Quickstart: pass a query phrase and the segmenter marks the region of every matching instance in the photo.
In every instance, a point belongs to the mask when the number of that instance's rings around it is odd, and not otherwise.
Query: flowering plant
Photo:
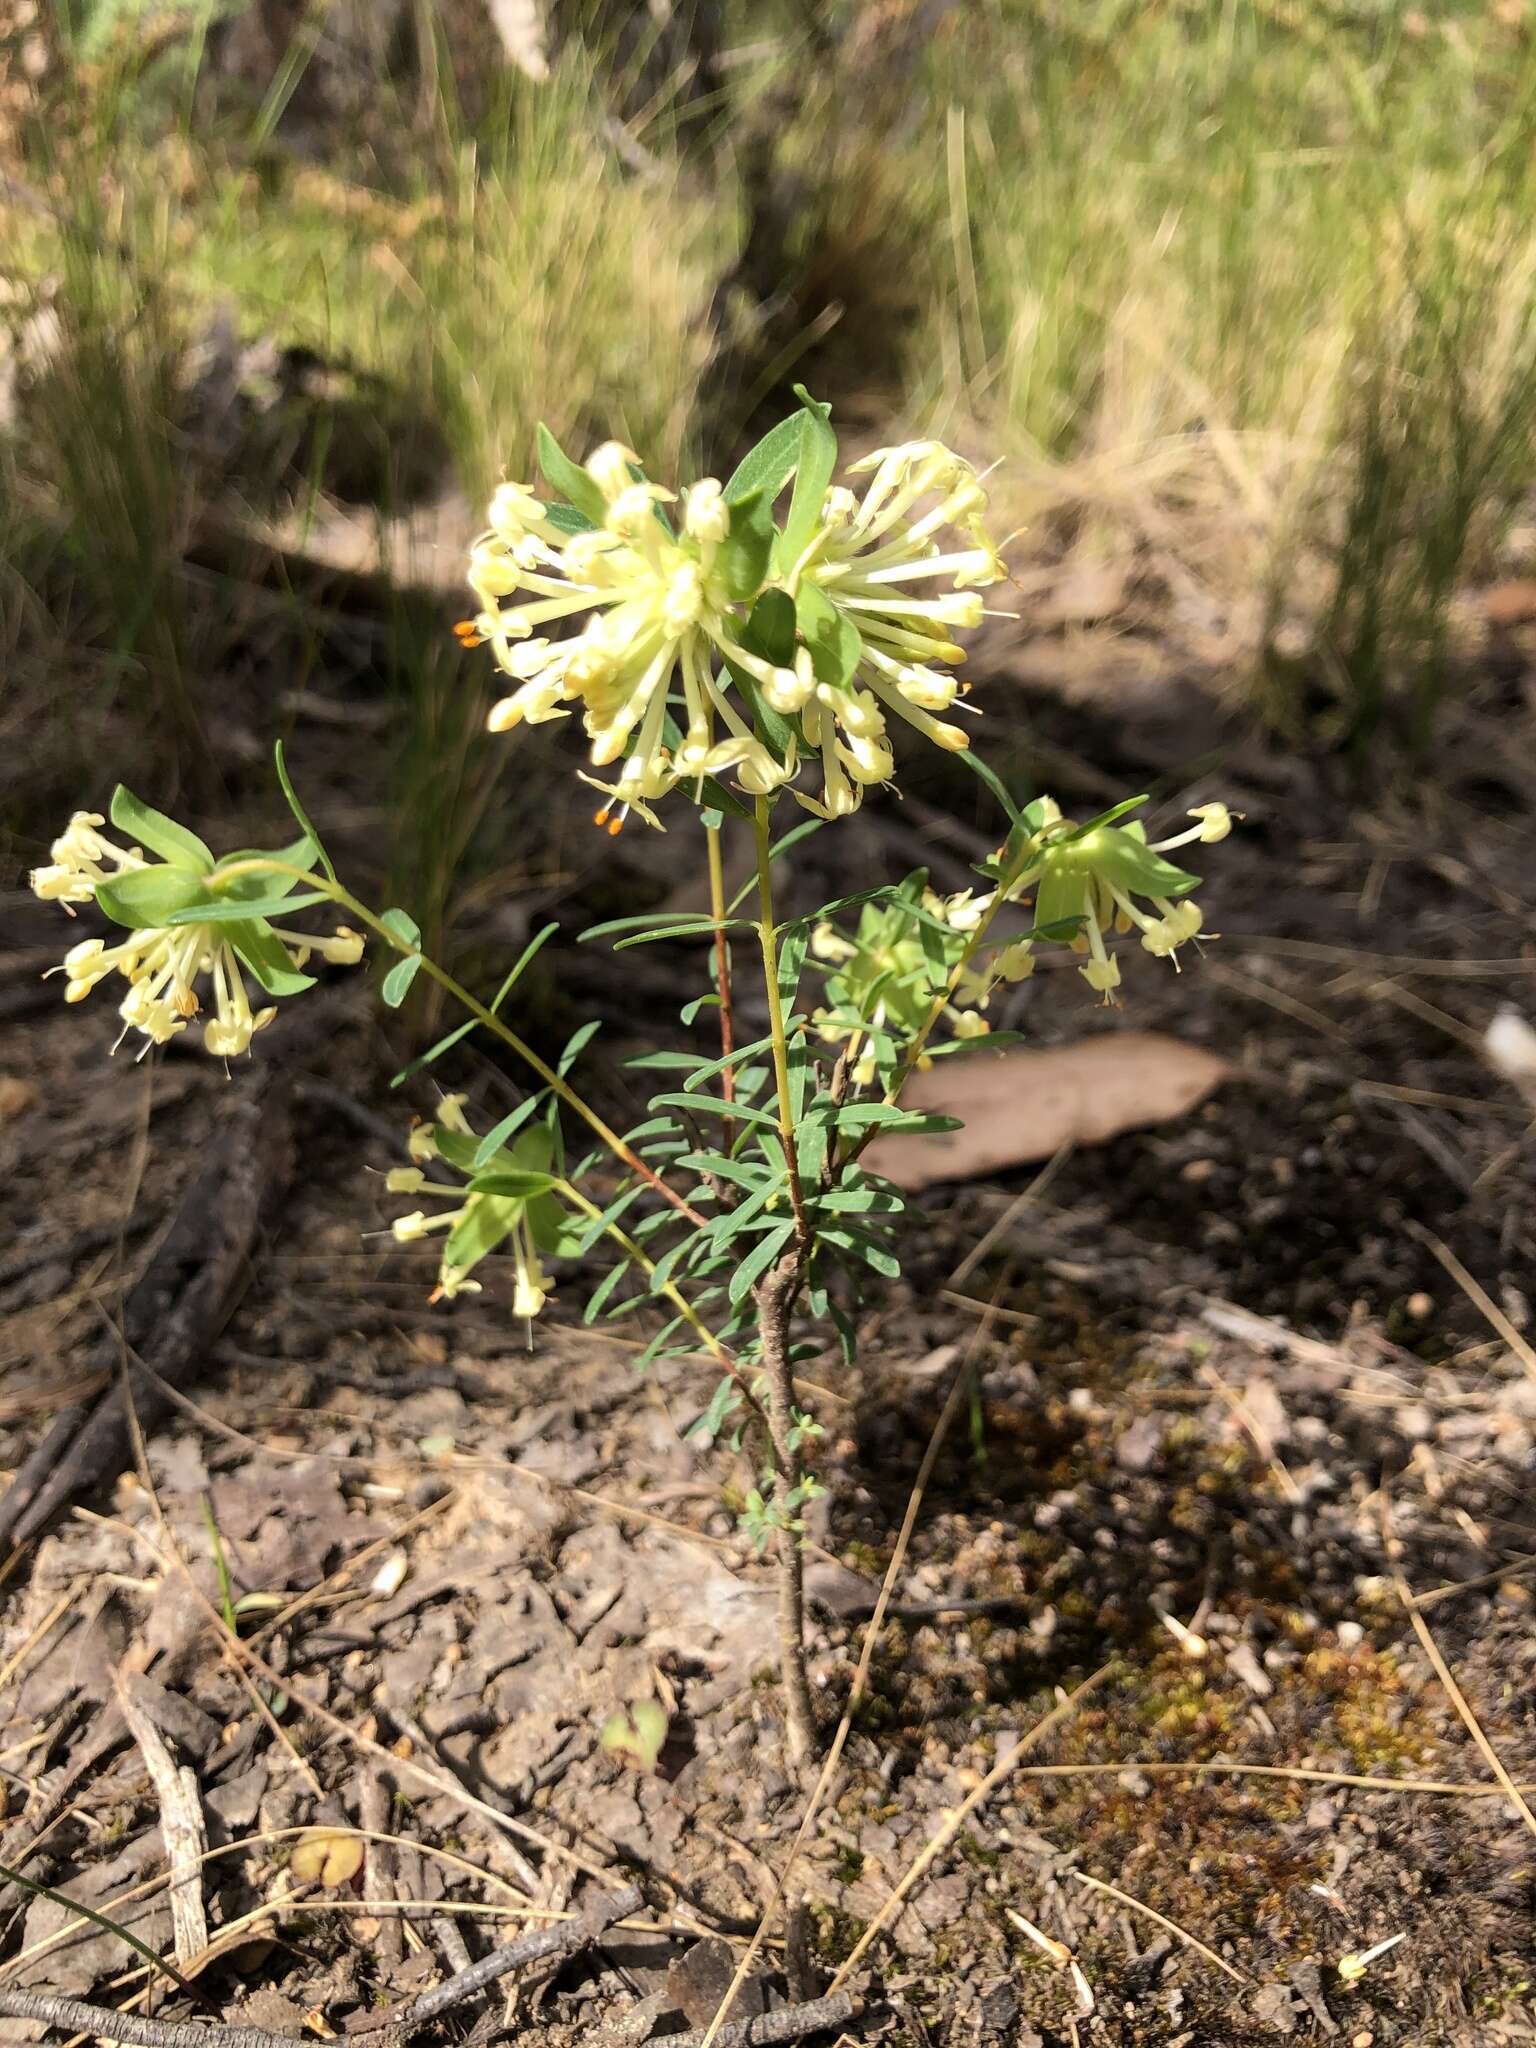
[[[569,1079],[591,1025],[550,1064],[508,1023],[502,1009],[553,925],[533,939],[487,1006],[424,954],[407,910],[371,911],[343,886],[278,757],[278,774],[302,835],[288,848],[215,857],[199,838],[119,789],[110,816],[131,847],[103,837],[101,815],[78,813],[32,881],[70,912],[89,901],[129,935],[115,946],[88,937],[64,959],[70,1001],[115,971],[128,981],[122,1022],[156,1045],[186,1028],[210,987],[209,1052],[244,1053],[284,999],[310,986],[307,962],[356,963],[364,940],[351,924],[321,938],[289,928],[294,913],[331,904],[398,956],[380,991],[395,1006],[423,970],[469,1014],[407,1072],[441,1058],[476,1027],[497,1037],[539,1084],[492,1131],[476,1135],[456,1094],[413,1130],[387,1191],[418,1202],[391,1225],[398,1242],[441,1238],[434,1300],[481,1288],[495,1254],[510,1254],[512,1313],[532,1320],[554,1291],[545,1260],[579,1263],[608,1248],[585,1320],[667,1311],[640,1357],[707,1353],[721,1376],[692,1433],[735,1443],[754,1460],[743,1525],[778,1557],[781,1655],[790,1753],[804,1755],[816,1727],[803,1650],[800,1538],[804,1505],[820,1490],[805,1455],[820,1429],[802,1404],[795,1368],[829,1328],[850,1353],[860,1277],[898,1275],[903,1194],[860,1163],[875,1133],[953,1128],[901,1104],[910,1073],[976,1042],[1003,1043],[989,1012],[998,992],[1030,976],[1043,948],[1075,948],[1088,986],[1112,1002],[1121,976],[1117,933],[1174,962],[1202,931],[1193,875],[1167,856],[1231,830],[1223,805],[1200,805],[1187,828],[1150,842],[1132,801],[1077,825],[1047,796],[1020,807],[968,746],[956,634],[981,623],[984,591],[1004,577],[980,478],[965,460],[932,440],[882,450],[854,465],[863,493],[833,482],[838,450],[826,408],[801,393],[801,409],[772,430],[724,483],[706,477],[678,494],[647,479],[634,452],[610,441],[579,466],[541,429],[542,486],[503,484],[468,569],[479,609],[456,630],[466,647],[487,646],[511,687],[488,711],[492,732],[579,714],[607,829],[689,815],[706,840],[711,911],[622,918],[581,935],[624,949],[689,934],[712,941],[711,985],[683,1009],[685,1026],[712,1012],[720,1048],[654,1050],[630,1064],[661,1079],[638,1126],[617,1132]],[[848,815],[896,770],[891,722],[973,764],[1006,815],[1001,845],[976,868],[980,887],[941,897],[921,871],[788,919],[775,908],[775,864],[793,844]],[[750,833],[755,875],[728,901],[722,841]],[[743,939],[757,956],[757,995],[744,994],[734,954]],[[786,793],[810,815],[776,838],[773,812]],[[597,1142],[581,1159],[565,1155],[571,1117]],[[737,1027],[760,999],[762,1030],[744,1044]],[[811,971],[823,977],[819,1004],[801,989]],[[274,1002],[252,1009],[246,976]]]

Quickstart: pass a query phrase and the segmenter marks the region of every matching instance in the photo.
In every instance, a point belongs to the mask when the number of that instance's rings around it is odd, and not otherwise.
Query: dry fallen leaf
[[[654,1771],[668,1732],[668,1716],[657,1702],[650,1700],[637,1700],[611,1714],[604,1722],[599,1738],[603,1749],[647,1774]]]
[[[1536,1107],[1536,1031],[1512,1005],[1501,1005],[1487,1026],[1484,1035],[1484,1048],[1487,1059],[1498,1074],[1516,1088],[1532,1105]]]
[[[878,1139],[864,1156],[869,1169],[914,1190],[941,1181],[979,1177],[1005,1168],[1049,1158],[1065,1144],[1096,1145],[1130,1129],[1163,1122],[1187,1113],[1231,1073],[1230,1063],[1203,1049],[1154,1032],[1111,1032],[1059,1048],[971,1052],[942,1060],[915,1076],[902,1095],[902,1106],[961,1117],[963,1129],[929,1137],[901,1135]]]
[[[19,1117],[34,1106],[39,1099],[38,1090],[32,1082],[22,1077],[9,1074],[0,1074],[0,1122],[9,1121]]]
[[[364,1844],[355,1834],[319,1828],[310,1830],[298,1841],[291,1855],[290,1870],[296,1878],[334,1888],[349,1883],[361,1870],[364,1859]]]

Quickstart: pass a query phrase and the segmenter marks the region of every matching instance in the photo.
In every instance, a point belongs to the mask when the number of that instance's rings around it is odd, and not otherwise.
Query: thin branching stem
[[[759,797],[754,816],[759,911],[758,930],[768,1008],[781,1140],[796,1231],[794,1243],[760,1280],[753,1292],[766,1387],[770,1430],[781,1500],[800,1499],[802,1486],[790,1344],[790,1316],[812,1250],[812,1231],[800,1181],[796,1124],[789,1072],[788,1045],[779,980],[779,962],[771,877],[770,801]],[[797,1528],[780,1527],[776,1535],[779,1576],[778,1622],[789,1756],[798,1764],[812,1752],[818,1740],[805,1654],[803,1561]]]
[[[809,1249],[811,1230],[801,1183],[789,1068],[788,1045],[779,979],[779,962],[771,874],[771,806],[769,798],[758,797],[755,804],[754,821],[759,911],[757,930],[761,950],[777,1098],[780,1140],[784,1151],[789,1191],[798,1244],[803,1255]]]
[[[715,962],[719,1007],[720,1044],[722,1056],[728,1059],[735,1047],[731,984],[731,965],[729,941],[725,925],[727,914],[722,826],[708,825],[706,831],[711,911],[715,924]],[[728,1063],[722,1070],[720,1081],[722,1099],[729,1104],[735,1100],[735,1067]],[[728,1155],[732,1148],[735,1125],[728,1117],[723,1124],[723,1149]]]
[[[338,907],[357,919],[403,958],[417,960],[423,972],[511,1050],[588,1126],[616,1158],[695,1225],[702,1226],[706,1220],[647,1165],[570,1084],[492,1010],[483,1004],[426,953],[399,934],[337,882],[279,861],[262,858],[234,863],[208,878],[211,893],[235,877],[266,872],[299,880],[336,903]]]
[[[754,1414],[766,1425],[767,1421],[750,1379],[674,1282],[668,1280],[660,1290],[665,1298],[679,1313],[707,1352],[735,1382],[741,1390]],[[649,1279],[655,1274],[656,1264],[636,1241],[615,1222],[608,1222],[604,1232]],[[563,1200],[595,1222],[602,1212],[583,1192],[567,1179],[557,1181],[557,1190]]]

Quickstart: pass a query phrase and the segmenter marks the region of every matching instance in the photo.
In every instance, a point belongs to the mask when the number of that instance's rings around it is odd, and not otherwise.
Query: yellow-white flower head
[[[49,864],[32,871],[30,879],[33,892],[44,900],[60,902],[72,916],[74,905],[93,901],[96,887],[120,875],[149,865],[139,849],[123,849],[101,836],[98,828],[106,822],[102,814],[81,811],[73,814],[67,831],[52,843]]]
[[[935,715],[952,709],[961,691],[951,666],[963,657],[954,632],[978,626],[985,612],[979,589],[1005,574],[997,550],[984,525],[986,497],[970,464],[937,441],[923,441],[878,451],[852,467],[871,476],[862,501],[842,485],[827,490],[817,526],[786,577],[792,593],[807,584],[816,588],[859,633],[861,650],[851,687],[822,687],[801,714],[806,743],[822,756],[825,784],[822,802],[808,807],[836,815],[856,806],[861,788],[890,774],[874,775],[870,756],[858,768],[842,753],[838,736],[875,741],[889,712],[947,751],[963,751],[970,743],[964,729]],[[955,528],[965,544],[945,547],[937,536]]]
[[[591,456],[585,470],[604,507],[601,524],[572,532],[526,486],[503,486],[492,503],[489,528],[472,549],[469,580],[482,609],[459,629],[466,644],[486,642],[517,687],[493,706],[487,723],[495,732],[556,718],[579,704],[594,769],[616,769],[597,819],[617,831],[631,811],[660,829],[652,806],[679,783],[715,771],[721,745],[738,749],[731,759],[745,787],[763,792],[786,778],[730,697],[721,669],[727,657],[767,681],[779,672],[738,644],[746,612],[722,580],[717,561],[731,518],[718,480],[695,482],[683,505],[680,532],[661,511],[676,495],[642,477],[633,451],[610,441]],[[542,629],[585,616],[585,625],[571,637],[550,639]],[[669,703],[676,708],[683,735],[675,746],[666,738]]]
[[[554,1288],[542,1265],[539,1247],[557,1242],[561,1211],[550,1169],[553,1148],[549,1132],[540,1125],[527,1129],[479,1163],[479,1141],[464,1113],[463,1095],[444,1096],[433,1122],[413,1126],[406,1144],[412,1161],[436,1161],[438,1174],[451,1173],[459,1179],[428,1178],[419,1164],[390,1170],[384,1181],[388,1192],[433,1197],[447,1204],[433,1213],[417,1208],[394,1219],[390,1232],[397,1243],[410,1244],[445,1233],[432,1301],[480,1291],[480,1282],[469,1276],[490,1252],[504,1245],[512,1251],[514,1271],[514,1313],[528,1318],[538,1314]],[[465,1185],[483,1172],[507,1171],[520,1191],[505,1193]]]
[[[212,993],[212,1014],[205,1023],[204,1045],[212,1055],[228,1057],[247,1052],[255,1033],[269,1025],[277,1013],[275,1006],[252,1007],[232,926],[213,922],[135,928],[114,945],[96,937],[71,947],[54,973],[64,973],[66,1002],[81,1002],[100,982],[117,973],[129,984],[118,1008],[125,1032],[138,1031],[147,1045],[168,1043],[204,1011],[204,982]],[[159,867],[136,848],[123,848],[102,835],[103,815],[77,811],[66,832],[52,844],[50,864],[32,873],[33,890],[45,900],[59,901],[72,916],[76,905],[94,900],[96,890]],[[332,938],[290,934],[267,925],[264,929],[282,966],[298,972],[314,953],[338,964],[354,964],[363,954],[362,936],[342,926]]]

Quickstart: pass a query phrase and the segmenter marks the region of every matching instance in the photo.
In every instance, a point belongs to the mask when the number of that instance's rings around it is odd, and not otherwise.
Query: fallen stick
[[[349,2030],[352,2039],[369,2039],[378,2034],[401,2034],[413,2030],[523,1965],[548,1958],[567,1957],[592,1943],[613,1924],[639,1909],[643,1902],[639,1889],[631,1885],[593,1898],[576,1919],[532,1931],[495,1950],[417,1998],[399,2015],[370,2019],[368,2024]]]
[[[728,2023],[714,2032],[714,2048],[769,2048],[769,2044],[794,2043],[811,2035],[840,2028],[856,2015],[857,2001],[848,1992],[840,1992],[799,2004],[775,2009],[746,2020]],[[683,2034],[659,2037],[655,2048],[702,2048],[710,2030],[706,2028]]]
[[[131,2048],[296,2048],[293,2039],[246,2027],[217,2027],[187,2022],[155,2020],[74,1999],[8,1988],[0,1991],[0,2016],[38,2022],[65,2033],[84,2035],[129,2044]]]
[[[129,1353],[138,1352],[173,1386],[199,1368],[246,1286],[264,1217],[288,1179],[291,1163],[287,1087],[274,1067],[253,1074],[217,1136],[213,1157],[189,1186],[164,1240],[124,1302],[121,1333]],[[90,1407],[79,1405],[60,1416],[16,1474],[0,1505],[0,1537],[19,1545],[36,1535],[70,1499],[112,1475],[127,1452],[128,1435],[122,1390],[114,1384]],[[151,1387],[135,1395],[140,1423],[152,1422],[163,1402]],[[115,1335],[103,1338],[96,1360],[105,1367],[115,1366],[123,1353]]]
[[[350,2038],[382,2043],[403,2042],[421,2026],[513,1970],[531,1961],[574,1955],[642,1903],[638,1889],[627,1887],[594,1900],[577,1919],[523,1935],[426,1993],[397,2015],[354,2030]],[[74,1999],[20,1990],[0,1989],[0,2017],[36,2021],[63,2032],[93,2036],[139,2048],[296,2048],[293,2039],[254,2028],[156,2020]],[[738,2034],[742,2042],[782,2042],[801,2038],[797,2032],[766,2034]],[[817,2001],[851,2007],[851,2000]]]

